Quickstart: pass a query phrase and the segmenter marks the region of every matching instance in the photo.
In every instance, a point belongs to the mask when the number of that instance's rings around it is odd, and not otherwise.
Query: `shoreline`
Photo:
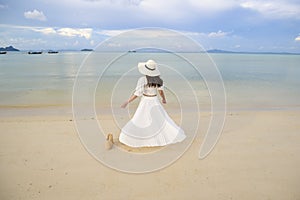
[[[38,104],[34,105],[0,105],[0,118],[10,117],[39,116],[49,116],[47,115],[54,116],[65,115],[73,117],[72,105],[66,104]],[[243,107],[233,107],[228,105],[226,109],[226,113],[229,114],[232,112],[265,112],[269,111],[270,112],[275,111],[273,112],[280,111],[300,111],[300,105],[275,106],[265,107],[263,106],[259,107],[255,106]],[[109,104],[105,106],[96,106],[96,110],[97,109],[101,108],[101,111],[105,110],[104,115],[111,115],[111,108]],[[199,108],[200,112],[208,113],[212,112],[208,105],[204,106],[202,104]],[[175,104],[175,106],[166,104],[164,106],[166,110],[175,111],[179,111]],[[196,110],[193,108],[188,108],[187,112],[193,112]],[[134,108],[138,103],[140,101],[135,101],[137,102],[132,103]],[[221,110],[215,109],[216,112],[219,112]],[[84,109],[84,105],[83,107],[80,109]]]

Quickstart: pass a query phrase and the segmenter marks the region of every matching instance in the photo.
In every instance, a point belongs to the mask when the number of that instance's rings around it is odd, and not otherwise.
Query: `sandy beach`
[[[202,160],[198,159],[199,147],[203,140],[205,130],[209,120],[210,113],[204,113],[198,135],[188,151],[172,165],[157,172],[145,174],[129,174],[116,171],[105,166],[93,158],[85,149],[81,143],[75,128],[71,114],[32,115],[32,108],[25,108],[22,116],[8,116],[2,115],[0,119],[0,173],[1,178],[0,199],[105,199],[110,200],[117,199],[238,199],[287,199],[300,199],[300,181],[299,177],[300,157],[299,135],[300,125],[300,111],[277,110],[263,111],[244,111],[228,112],[224,130],[218,143],[210,155]]]

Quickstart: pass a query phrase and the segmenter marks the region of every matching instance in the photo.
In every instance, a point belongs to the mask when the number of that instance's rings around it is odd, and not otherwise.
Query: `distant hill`
[[[217,49],[211,49],[213,50],[208,50],[205,52],[210,53],[221,53],[236,54],[271,54],[286,55],[299,55],[299,53],[295,53],[283,52],[248,52],[244,51],[246,52],[240,51],[241,52],[237,51],[229,51]]]
[[[81,49],[81,51],[93,51],[93,49]]]
[[[239,52],[228,51],[217,49],[213,49],[211,50],[207,50],[207,53],[237,53]]]
[[[130,50],[127,52],[133,53],[137,53],[135,52],[140,53],[165,53],[169,52],[169,51],[161,49],[153,48],[143,48],[139,49]]]
[[[8,47],[4,47],[6,48],[0,47],[0,51],[20,51],[20,50],[13,47],[14,46],[10,46]]]
[[[209,49],[211,50],[201,51],[197,53],[206,53],[204,52],[211,53],[229,54],[270,54],[287,55],[299,55],[299,53],[280,52],[256,52],[238,51],[232,51],[217,49]],[[154,48],[142,48],[144,49],[131,50],[127,52],[134,53],[165,53],[169,52],[167,50],[163,50]],[[181,51],[184,53],[189,53],[191,52]],[[191,53],[193,53],[192,51]]]

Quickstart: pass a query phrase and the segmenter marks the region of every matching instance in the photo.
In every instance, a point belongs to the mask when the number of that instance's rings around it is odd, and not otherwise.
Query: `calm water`
[[[214,65],[205,54],[184,53],[185,60],[181,57],[173,54],[163,53],[132,53],[122,55],[117,53],[92,53],[76,52],[64,52],[57,54],[28,55],[20,52],[0,55],[0,107],[22,106],[71,105],[73,85],[78,71],[84,59],[86,60],[79,75],[86,83],[95,82],[96,87],[96,101],[108,105],[112,102],[110,97],[119,98],[126,98],[134,88],[139,74],[136,68],[136,63],[151,58],[162,64],[160,68],[167,90],[170,104],[176,100],[176,92],[180,90],[188,102],[194,91],[199,99],[200,105],[209,106],[210,99],[207,87],[202,77],[187,60],[197,58],[199,67],[210,67]],[[298,109],[300,105],[300,55],[258,55],[250,54],[210,54],[211,57],[218,67],[223,79],[227,96],[228,109]],[[87,85],[87,90],[95,91]]]

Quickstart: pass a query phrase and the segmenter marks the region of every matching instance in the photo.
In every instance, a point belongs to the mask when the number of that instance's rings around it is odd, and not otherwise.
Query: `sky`
[[[220,49],[234,51],[277,52],[287,52],[300,53],[300,0],[0,0],[0,48],[11,45],[22,50],[31,50],[52,49],[56,50],[69,49],[95,48],[101,42],[106,39],[117,35],[125,31],[147,27],[154,27],[175,30],[195,40],[206,49]]]

